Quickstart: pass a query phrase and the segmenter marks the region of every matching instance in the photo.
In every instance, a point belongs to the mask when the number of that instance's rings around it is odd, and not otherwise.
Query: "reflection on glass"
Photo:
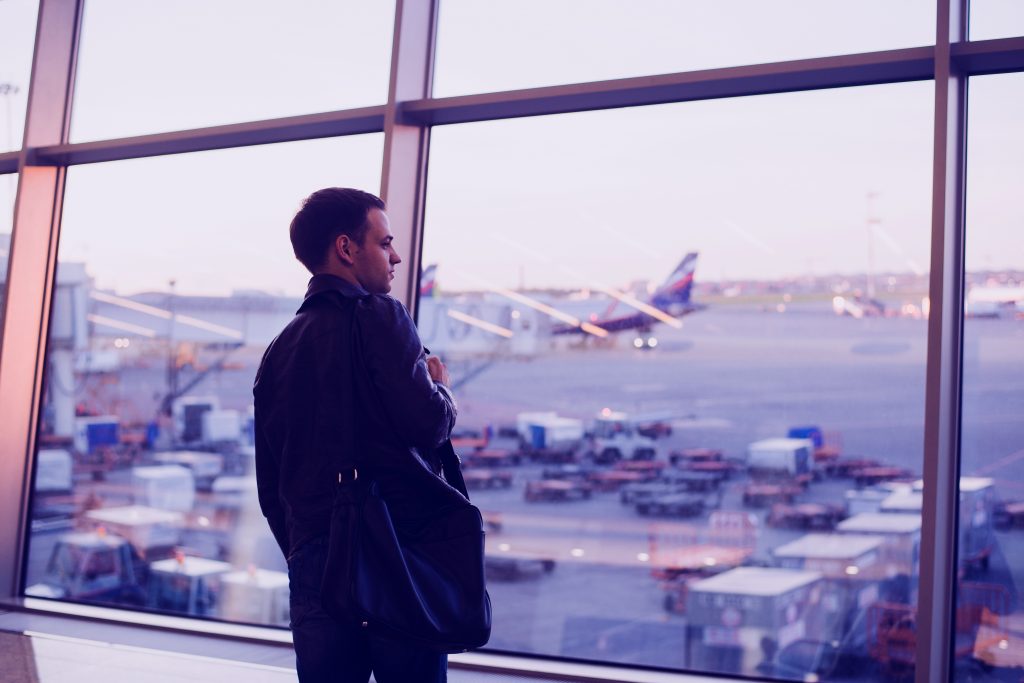
[[[1024,662],[1024,608],[1020,601],[1024,578],[1024,428],[1020,416],[1024,401],[1024,249],[1018,233],[1024,217],[1024,204],[1017,189],[1024,180],[1024,136],[1018,123],[1024,110],[1024,74],[972,78],[970,86],[969,149],[966,260],[967,284],[963,368],[962,471],[959,524],[961,574],[958,583],[955,637],[958,681],[1007,680],[1018,677]]]
[[[897,3],[869,0],[852,3],[825,3],[812,0],[717,0],[713,2],[698,0],[625,3],[614,0],[591,0],[583,5],[571,0],[521,0],[483,3],[472,0],[443,0],[439,18],[434,96],[447,96],[742,65],[928,45],[935,41],[935,3],[928,0],[907,0]]]
[[[257,0],[230,0],[213,3],[191,0],[168,3],[155,0],[89,0],[84,14],[71,133],[71,141],[95,140],[382,104],[387,100],[394,13],[394,0],[313,1],[296,4]]]
[[[884,672],[882,624],[916,605],[924,395],[929,229],[931,84],[919,83],[441,127],[433,131],[418,325],[425,344],[449,363],[460,404],[459,439],[469,484],[488,521],[487,564],[495,616],[491,647],[546,655],[801,680],[879,680]]]
[[[38,0],[7,0],[0,4],[0,152],[18,150],[21,145],[33,51],[38,5]]]
[[[969,39],[974,40],[993,39],[1024,36],[1024,5],[1018,0],[970,0]]]
[[[304,196],[321,187],[339,185],[375,189],[380,177],[383,137],[371,135],[73,167],[69,169],[47,360],[47,374],[37,453],[26,591],[28,595],[126,606],[237,621],[282,625],[288,624],[288,595],[284,561],[258,508],[252,460],[252,383],[264,346],[294,315],[309,276],[292,255],[286,228]]]

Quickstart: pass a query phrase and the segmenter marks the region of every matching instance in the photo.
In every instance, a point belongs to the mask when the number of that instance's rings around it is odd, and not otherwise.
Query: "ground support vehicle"
[[[221,618],[239,622],[288,626],[290,619],[288,576],[286,572],[266,570],[253,566],[244,571],[233,571],[225,574],[220,578],[221,590],[218,613]]]
[[[1004,587],[990,584],[961,583],[958,590],[953,648],[954,659],[973,658],[976,653],[991,652],[1010,637],[1003,616],[1009,612],[1009,594]],[[878,663],[884,673],[892,678],[913,676],[917,643],[916,606],[900,603],[878,602],[869,607],[867,644],[869,656]]]
[[[541,473],[541,479],[548,480],[586,481],[592,473],[599,471],[598,469],[590,465],[572,464],[559,464],[549,467],[545,467]]]
[[[645,516],[673,517],[680,518],[695,517],[704,513],[706,504],[703,497],[687,493],[677,493],[654,497],[649,500],[636,503],[636,510],[638,514]]]
[[[604,470],[592,472],[588,477],[588,482],[594,491],[605,492],[611,492],[618,491],[623,485],[639,483],[648,479],[643,473],[633,471],[619,470]]]
[[[500,488],[507,489],[511,487],[513,479],[512,473],[502,470],[487,469],[483,470],[469,470],[463,471],[463,475],[467,489],[493,489]]]
[[[839,505],[823,503],[805,503],[793,505],[776,504],[772,506],[766,521],[767,526],[781,528],[831,530],[846,516],[845,508]]]
[[[715,462],[724,460],[724,454],[722,450],[709,448],[691,448],[671,452],[669,456],[669,461],[672,465],[681,466],[688,463],[707,462]]]
[[[682,464],[680,467],[690,471],[711,474],[722,480],[731,479],[734,472],[739,469],[736,463],[726,460],[721,461],[691,462]]]
[[[716,474],[708,472],[699,472],[683,470],[674,468],[670,470],[663,470],[654,481],[667,483],[678,487],[682,490],[697,493],[709,493],[719,489],[722,479]]]
[[[856,472],[866,468],[877,467],[882,465],[878,460],[863,458],[850,458],[836,460],[831,466],[828,473],[832,476],[839,478],[852,478]]]
[[[589,448],[590,457],[593,462],[600,464],[613,464],[623,460],[636,461],[652,461],[657,459],[658,449],[654,439],[635,434],[620,433],[610,437],[600,437],[594,438]]]
[[[803,489],[795,484],[751,483],[744,487],[742,498],[743,505],[747,507],[761,508],[778,503],[791,504],[797,495],[801,493]]]
[[[742,547],[707,545],[693,545],[655,554],[652,558],[652,577],[659,581],[659,586],[665,593],[663,605],[666,612],[677,614],[685,614],[688,587],[691,582],[710,577],[741,565],[752,555],[752,548]]]
[[[813,441],[809,439],[781,438],[759,440],[750,444],[747,451],[747,468],[752,477],[759,477],[763,478],[785,476],[794,477],[811,473],[811,469],[814,447]]]
[[[959,532],[960,566],[967,570],[978,568],[986,571],[995,543],[993,518],[996,505],[993,479],[978,477],[961,477],[959,481]],[[923,503],[923,480],[918,480],[911,485],[897,488],[880,504],[880,511],[890,513],[905,513],[920,516]]]
[[[585,500],[591,498],[591,486],[585,482],[573,480],[559,480],[546,479],[527,482],[523,497],[526,502],[559,501]]]
[[[912,477],[912,473],[908,470],[904,468],[889,466],[871,466],[853,470],[851,474],[857,487],[873,486],[885,482],[901,480],[906,480]]]
[[[506,449],[481,449],[462,456],[463,464],[468,467],[503,467],[516,466],[521,463],[521,456],[519,452]]]
[[[221,589],[221,579],[232,570],[232,566],[226,562],[196,557],[186,556],[180,552],[174,557],[154,562],[150,565],[148,583],[147,605],[155,609],[166,610],[201,616],[214,616],[217,612]]]
[[[654,481],[652,482],[642,482],[627,484],[621,487],[619,493],[620,502],[623,504],[634,504],[660,496],[677,493],[682,493],[687,491],[687,489],[678,485],[662,481]]]
[[[714,576],[690,583],[686,598],[686,612],[689,625],[688,662],[694,669],[712,669],[719,673],[750,675],[760,675],[762,665],[773,660],[776,652],[808,635],[808,618],[817,606],[818,590],[821,576],[818,572],[775,568],[739,567]],[[760,644],[760,648],[749,645]]]
[[[557,562],[552,558],[526,553],[501,552],[494,554],[485,554],[484,563],[485,576],[490,580],[503,581],[516,581],[526,579],[535,579],[554,571]]]
[[[643,480],[653,480],[659,477],[666,468],[668,464],[663,461],[655,460],[631,460],[615,462],[614,470],[636,473],[641,475]]]
[[[80,532],[63,534],[58,540],[50,556],[43,581],[25,589],[28,596],[121,603],[141,604],[143,594],[134,554],[128,541],[103,530],[84,533]]]
[[[855,534],[811,533],[776,548],[772,552],[776,564],[782,568],[814,571],[823,576],[819,585],[820,606],[808,619],[808,625],[815,637],[825,641],[843,642],[848,653],[865,656],[867,652],[861,612],[863,607],[879,600],[882,582],[887,578],[885,565],[880,561],[880,549],[886,540],[880,536]]]

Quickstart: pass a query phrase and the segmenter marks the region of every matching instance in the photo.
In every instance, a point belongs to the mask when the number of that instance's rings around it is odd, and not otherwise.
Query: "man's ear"
[[[341,262],[347,265],[353,265],[353,254],[355,245],[353,240],[347,234],[341,234],[336,239],[334,245],[336,254]]]

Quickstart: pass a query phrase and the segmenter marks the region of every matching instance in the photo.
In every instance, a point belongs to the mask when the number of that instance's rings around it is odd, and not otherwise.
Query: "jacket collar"
[[[334,275],[322,273],[315,275],[310,279],[304,299],[298,310],[302,311],[316,297],[326,292],[337,292],[347,298],[357,298],[368,296],[368,292],[361,287]]]

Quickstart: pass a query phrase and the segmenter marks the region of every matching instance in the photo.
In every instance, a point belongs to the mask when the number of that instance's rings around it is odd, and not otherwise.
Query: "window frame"
[[[0,518],[18,522],[0,528],[0,603],[25,605],[21,599],[27,550],[29,510],[51,299],[53,295],[66,168],[88,163],[378,132],[385,134],[381,187],[406,264],[394,285],[395,293],[415,314],[431,128],[438,125],[719,98],[924,80],[935,83],[931,251],[925,420],[924,495],[921,557],[934,559],[921,565],[916,681],[952,680],[951,640],[954,623],[963,317],[967,89],[970,76],[1024,71],[1024,37],[967,41],[968,0],[936,0],[936,41],[930,46],[442,98],[431,98],[439,0],[397,0],[388,95],[386,105],[140,136],[69,144],[68,131],[84,0],[40,0],[23,149],[0,154],[0,174],[19,173],[8,273],[7,302],[0,325],[0,451]],[[465,666],[537,672],[563,670],[569,662],[486,652],[460,656]],[[280,642],[281,636],[266,628],[268,640]],[[196,621],[189,626],[202,631],[209,626]],[[600,668],[623,676],[621,668]]]

